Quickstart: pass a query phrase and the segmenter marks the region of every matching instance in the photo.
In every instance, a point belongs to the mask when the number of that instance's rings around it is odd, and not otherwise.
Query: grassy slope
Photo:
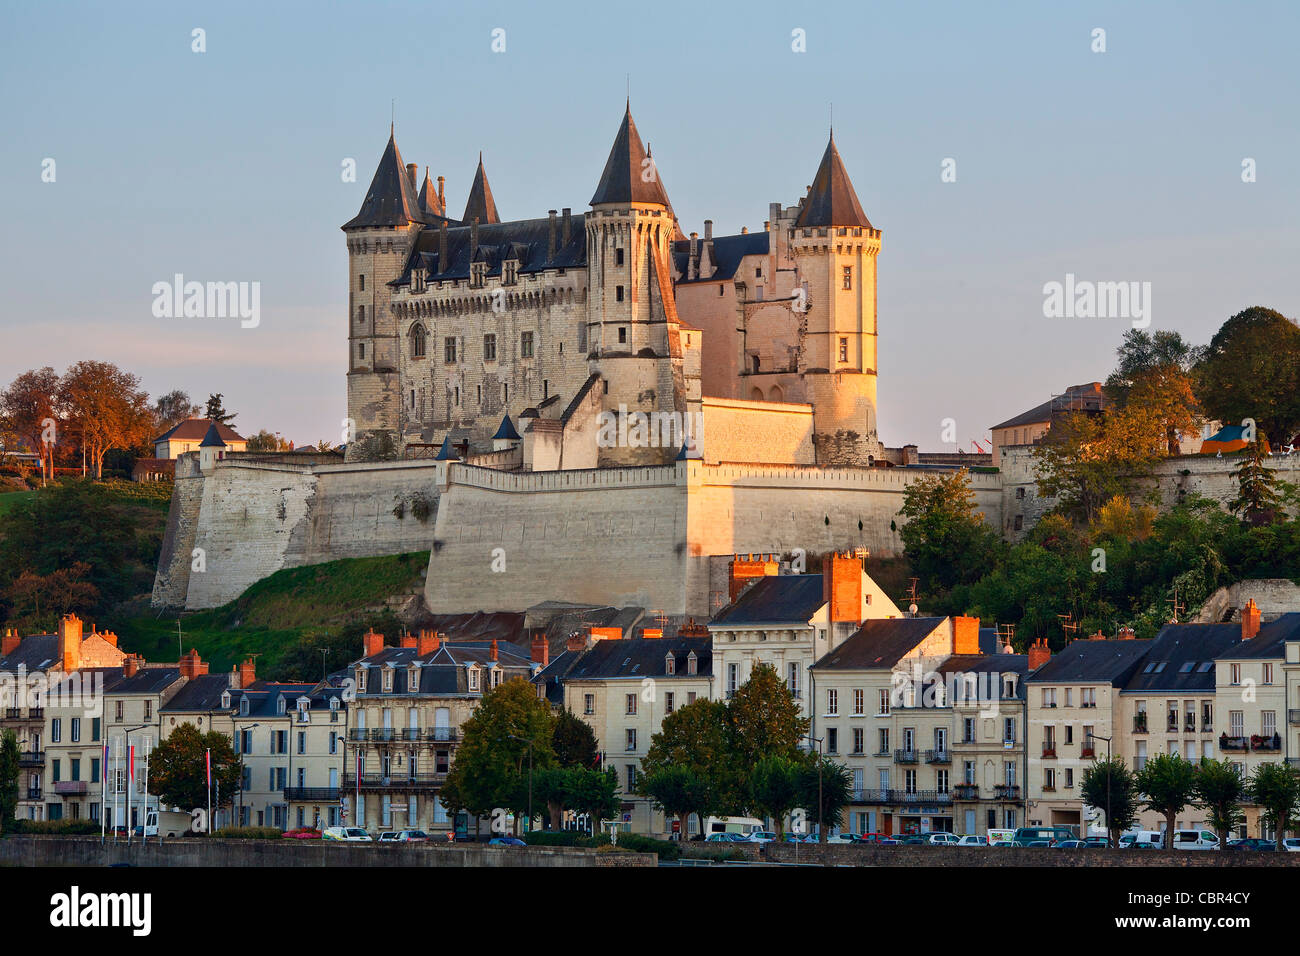
[[[4,515],[7,511],[21,502],[27,500],[33,496],[36,492],[30,491],[13,491],[0,493],[0,516]]]
[[[374,609],[388,598],[419,583],[427,567],[429,552],[344,560],[282,570],[253,585],[236,600],[219,608],[182,615],[180,646],[186,651],[195,647],[214,672],[226,670],[248,653],[258,654],[259,671],[269,673],[284,651],[302,638],[337,634],[343,626],[372,615]],[[113,623],[123,649],[140,653],[150,660],[177,660],[177,619],[170,615],[160,618],[148,611]]]

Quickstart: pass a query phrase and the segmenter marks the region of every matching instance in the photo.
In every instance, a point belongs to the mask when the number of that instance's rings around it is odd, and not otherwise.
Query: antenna
[[[1169,623],[1178,623],[1178,617],[1179,613],[1185,610],[1185,606],[1178,602],[1177,587],[1173,588],[1173,597],[1165,602],[1172,606],[1172,617]]]
[[[1081,625],[1073,620],[1073,613],[1069,612],[1064,614],[1057,614],[1058,619],[1061,621],[1061,626],[1068,643],[1079,630]]]

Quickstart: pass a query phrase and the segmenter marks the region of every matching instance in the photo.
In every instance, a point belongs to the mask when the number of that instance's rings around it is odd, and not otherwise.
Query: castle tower
[[[400,424],[399,339],[398,323],[390,308],[390,281],[400,276],[414,240],[426,217],[415,183],[415,166],[405,168],[392,131],[358,215],[343,226],[349,255],[348,378],[348,415],[356,429],[347,447],[347,460],[390,458],[397,454]]]
[[[814,404],[814,442],[818,465],[869,465],[883,453],[877,434],[877,303],[876,260],[881,247],[881,232],[872,226],[861,206],[832,137],[792,230],[791,247],[807,296],[807,333],[803,363],[806,400]]]
[[[476,221],[480,224],[499,223],[500,219],[483,165],[482,156],[480,151],[478,164],[471,188],[462,222],[469,224]]]
[[[672,284],[671,243],[680,231],[653,158],[640,137],[628,105],[591,203],[592,212],[585,217],[589,287],[586,349],[592,369],[606,380],[605,408],[616,411],[622,404],[630,411],[686,411],[686,393],[682,378],[679,327]],[[629,449],[601,449],[601,461],[610,465],[672,460],[681,444],[677,441],[670,447],[658,447],[629,454]]]

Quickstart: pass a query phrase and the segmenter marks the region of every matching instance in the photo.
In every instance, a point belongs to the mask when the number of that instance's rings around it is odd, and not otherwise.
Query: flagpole
[[[120,790],[117,775],[120,771],[121,747],[120,748],[121,740],[119,737],[113,748],[114,778],[114,805],[113,810],[115,843],[117,838],[116,825],[116,819],[119,808],[120,799],[119,801]]]
[[[101,768],[101,847],[105,842],[106,836],[104,816],[107,810],[107,791],[106,786],[108,771],[108,737],[105,736],[102,753]]]
[[[363,818],[360,807],[360,799],[359,795],[361,771],[362,767],[362,751],[360,746],[358,746],[357,753],[356,780],[356,795],[354,807],[354,818],[356,826],[364,828],[364,824],[361,821]]]
[[[206,787],[208,828],[211,829],[212,782],[211,761],[211,751],[209,746],[206,751],[206,761],[207,783]]]

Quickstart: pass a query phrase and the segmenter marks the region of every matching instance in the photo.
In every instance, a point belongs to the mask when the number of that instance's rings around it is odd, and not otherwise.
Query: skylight
[[[1181,665],[1179,669],[1179,673],[1187,673],[1192,671],[1196,663],[1188,661]]]

